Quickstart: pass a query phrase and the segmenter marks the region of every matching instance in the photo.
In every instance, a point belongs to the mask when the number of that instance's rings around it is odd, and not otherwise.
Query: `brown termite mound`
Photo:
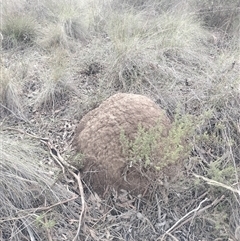
[[[117,190],[124,189],[137,195],[147,190],[154,176],[152,171],[150,176],[148,167],[148,174],[144,172],[141,162],[144,160],[139,160],[134,164],[123,154],[123,145],[120,139],[121,133],[129,140],[134,140],[139,130],[139,126],[143,127],[146,131],[156,126],[161,125],[161,136],[166,136],[171,123],[163,110],[147,97],[141,95],[133,94],[118,93],[105,100],[99,107],[86,114],[81,120],[76,130],[74,143],[78,152],[83,153],[83,171],[86,181],[90,183],[94,191],[101,195],[110,188]],[[157,142],[159,146],[158,150],[161,150],[161,137]]]

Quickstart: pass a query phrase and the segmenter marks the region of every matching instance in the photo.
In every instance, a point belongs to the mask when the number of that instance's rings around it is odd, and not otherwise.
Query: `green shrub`
[[[192,149],[192,147],[191,140],[194,133],[195,128],[193,116],[189,115],[180,116],[179,114],[176,114],[175,119],[169,132],[168,136],[162,139],[162,151],[163,155],[162,160],[158,163],[157,168],[157,169],[161,169],[163,167],[168,166],[166,165],[177,163],[185,159],[189,156]]]
[[[223,160],[222,161],[220,157],[219,160],[210,163],[209,166],[208,173],[208,177],[218,182],[224,183],[229,185],[230,184],[234,182],[235,182],[235,177],[234,172],[235,174],[234,167],[231,165],[224,165]]]
[[[158,126],[151,128],[147,130],[140,124],[139,123],[138,130],[134,139],[135,140],[129,140],[125,134],[124,130],[121,130],[120,137],[120,141],[121,143],[124,156],[126,156],[129,161],[135,163],[139,162],[143,162],[143,165],[146,167],[153,164],[151,159],[154,152],[157,147],[157,142],[160,136],[162,131],[161,130]]]
[[[171,128],[167,136],[163,135],[164,128],[158,124],[154,127],[147,130],[139,124],[138,130],[134,139],[130,140],[125,134],[124,130],[121,131],[120,136],[120,140],[122,147],[122,151],[127,160],[133,163],[137,163],[145,167],[153,167],[157,170],[160,170],[165,167],[171,164],[174,164],[188,157],[193,146],[187,141],[190,140],[194,130],[193,121],[191,116],[185,116],[181,117],[177,115],[175,120],[172,124]]]

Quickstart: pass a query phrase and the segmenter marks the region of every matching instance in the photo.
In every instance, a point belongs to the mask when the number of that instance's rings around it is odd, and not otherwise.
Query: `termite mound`
[[[134,140],[141,125],[146,131],[160,124],[162,131],[160,137],[157,141],[159,147],[157,152],[161,151],[161,136],[166,136],[170,127],[170,122],[166,115],[165,111],[163,110],[149,98],[145,96],[134,94],[118,93],[103,101],[100,106],[86,114],[81,120],[76,130],[74,143],[76,150],[82,154],[83,158],[83,171],[86,181],[91,184],[94,191],[101,195],[109,188],[113,188],[117,190],[124,189],[135,194],[139,194],[144,192],[151,185],[151,181],[155,174],[148,168],[147,172],[143,174],[142,169],[136,167],[141,166],[141,160],[135,165],[129,165],[129,161],[123,153],[123,148],[120,139],[121,132],[130,140]]]

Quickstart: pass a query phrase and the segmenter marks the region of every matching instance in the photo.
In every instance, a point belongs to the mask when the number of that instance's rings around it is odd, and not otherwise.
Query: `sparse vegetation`
[[[78,240],[142,240],[167,240],[171,237],[180,240],[238,240],[240,214],[239,210],[240,142],[240,62],[239,58],[240,52],[239,34],[240,30],[240,3],[236,0],[199,1],[195,0],[182,1],[176,0],[123,0],[88,0],[84,1],[70,0],[17,1],[10,0],[1,2],[0,112],[0,183],[0,240],[63,240],[65,235],[70,240],[74,240],[78,224],[74,221],[69,224],[69,220],[77,220],[79,211],[82,207],[79,198],[51,207],[57,203],[71,198],[73,193],[78,193],[68,172],[56,161],[55,148],[65,158],[69,150],[75,126],[81,117],[98,105],[109,96],[117,92],[128,92],[146,95],[167,111],[173,126],[164,142],[162,159],[167,163],[182,163],[183,175],[174,183],[169,186],[166,179],[167,199],[157,187],[153,191],[152,198],[147,199],[119,194],[108,194],[104,201],[89,191],[91,187],[84,186],[85,197],[88,207]],[[152,151],[157,149],[156,140],[157,130],[147,133],[140,127],[135,141],[130,141],[122,134],[123,146],[130,147],[131,152],[126,154],[130,160],[143,159],[146,166],[151,162]],[[62,173],[63,178],[56,179],[57,173]],[[127,232],[129,226],[133,227],[131,233]],[[48,138],[48,153],[45,143]]]

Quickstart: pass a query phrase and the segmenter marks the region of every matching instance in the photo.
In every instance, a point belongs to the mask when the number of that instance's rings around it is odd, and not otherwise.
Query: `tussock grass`
[[[227,2],[222,0],[219,0],[214,2],[204,1],[201,2],[195,1],[193,3],[198,10],[200,15],[203,19],[205,23],[208,27],[221,29],[224,33],[229,33],[237,32],[238,29],[239,31],[239,17],[240,5],[238,1],[231,0]]]
[[[8,114],[12,114],[19,119],[21,119],[25,120],[24,112],[23,108],[23,104],[20,96],[21,92],[19,84],[15,82],[15,81],[10,70],[1,66],[0,73],[1,71],[0,80],[0,113],[2,116],[6,116]]]
[[[25,15],[11,14],[13,15],[8,15],[4,17],[4,20],[1,29],[1,31],[3,35],[2,47],[5,49],[16,47],[20,44],[32,44],[36,36],[37,26],[36,20],[31,16]]]
[[[5,132],[0,133],[1,143],[0,170],[0,181],[1,185],[0,194],[0,201],[1,205],[0,212],[0,217],[1,237],[5,240],[19,240],[33,238],[36,240],[43,240],[46,231],[51,232],[60,232],[55,224],[59,218],[64,223],[64,215],[65,217],[70,214],[66,207],[62,204],[51,210],[44,210],[44,207],[49,206],[73,197],[73,193],[69,192],[63,185],[54,184],[54,179],[44,167],[43,164],[46,158],[47,158],[46,153],[37,143],[31,140],[23,140],[17,139],[10,134]],[[41,209],[37,211],[38,207]]]
[[[200,2],[194,1],[190,4],[195,12],[203,22],[204,25],[209,29],[211,29],[213,40],[218,47],[218,48],[223,49],[227,48],[232,49],[236,47],[239,49],[239,44],[240,22],[240,5],[238,1],[230,0],[232,1],[225,1],[219,0],[214,2],[204,1]]]
[[[94,28],[100,28],[100,20],[98,16],[97,6],[93,5],[90,1],[80,2],[75,0],[70,2],[65,0],[58,1],[53,0],[49,1],[43,1],[44,11],[44,17],[45,27],[42,29],[39,44],[45,48],[54,47],[64,46],[65,48],[69,48],[74,49],[74,43],[70,44],[73,40],[77,40],[85,45],[90,38],[91,34],[95,32]]]
[[[53,49],[59,47],[64,47],[67,49],[74,49],[74,45],[71,41],[75,39],[81,41],[85,42],[88,37],[88,34],[86,30],[81,24],[81,22],[76,20],[72,20],[71,18],[67,19],[64,19],[60,21],[54,21],[41,29],[40,34],[40,36],[37,42],[41,46],[46,49]]]
[[[68,48],[69,46],[69,40],[64,30],[64,28],[61,24],[57,23],[49,23],[47,27],[43,28],[40,34],[40,38],[38,40],[38,44],[41,46],[45,49],[49,49],[53,48],[54,49],[58,47],[63,47]]]
[[[186,73],[191,71],[191,75],[196,74],[200,67],[201,63],[205,65],[208,55],[206,46],[208,42],[209,34],[201,25],[194,16],[185,15],[181,13],[167,14],[149,16],[147,10],[139,12],[133,9],[131,9],[117,15],[114,11],[112,18],[109,17],[107,32],[112,42],[112,62],[110,75],[113,75],[117,79],[119,83],[113,83],[119,87],[125,90],[133,89],[135,85],[139,90],[144,82],[156,87],[160,83],[167,82],[178,79],[182,79],[182,63],[186,64]],[[202,52],[201,59],[196,56],[200,51]],[[155,80],[160,77],[162,79]]]
[[[42,90],[34,102],[35,109],[44,109],[48,110],[52,109],[54,110],[64,103],[66,103],[69,99],[69,95],[74,92],[73,86],[71,86],[71,82],[68,79],[69,75],[68,70],[68,55],[67,51],[62,48],[57,48],[52,56],[48,60],[48,68],[46,72],[46,75],[42,77]]]

